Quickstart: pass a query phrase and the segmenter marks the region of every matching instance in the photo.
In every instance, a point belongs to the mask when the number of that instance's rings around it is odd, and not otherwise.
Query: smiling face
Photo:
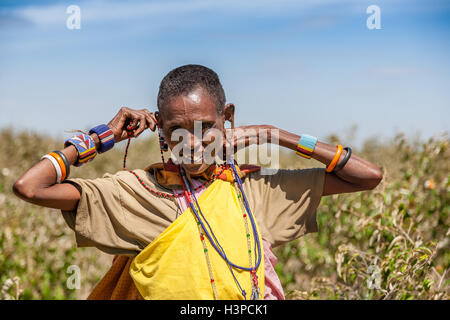
[[[204,150],[208,142],[200,139],[195,139],[194,130],[197,121],[201,121],[201,128],[203,132],[211,128],[217,129],[223,136],[225,131],[224,122],[228,120],[233,123],[234,107],[231,103],[224,107],[223,113],[219,114],[216,101],[208,93],[204,88],[198,86],[189,92],[189,93],[170,98],[161,110],[157,120],[162,129],[167,143],[171,150],[181,141],[172,139],[172,135],[176,129],[183,129],[187,136],[184,142],[187,143],[192,155],[194,155],[194,150],[197,155]],[[206,170],[209,166],[203,158],[201,163],[193,163],[189,164],[183,163],[183,166],[188,173],[194,175],[199,174]]]

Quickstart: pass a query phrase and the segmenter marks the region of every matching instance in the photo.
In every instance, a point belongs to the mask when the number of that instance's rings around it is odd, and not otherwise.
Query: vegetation
[[[274,249],[278,259],[276,267],[288,298],[293,299],[449,299],[450,234],[449,203],[450,181],[450,156],[449,137],[445,134],[423,142],[400,134],[389,141],[367,140],[359,151],[354,148],[355,153],[379,165],[384,173],[384,180],[375,190],[323,197],[317,212],[319,231]],[[94,248],[76,248],[73,232],[68,228],[58,210],[43,208],[26,203],[13,195],[11,187],[15,180],[49,151],[61,148],[61,141],[32,132],[16,132],[10,128],[0,129],[0,254],[0,299],[84,299],[111,265],[112,257]],[[81,168],[73,168],[71,176],[90,178],[102,176],[106,172],[115,172],[121,170],[124,142],[119,147],[99,157],[105,161],[94,161]],[[154,136],[132,141],[127,162],[128,168],[141,168],[159,160],[159,150]],[[300,168],[322,166],[319,162],[306,160],[291,153],[282,152],[280,159],[281,167]],[[79,290],[69,288],[67,282],[71,275],[67,269],[72,265],[80,267],[81,285]],[[333,143],[338,142],[351,146],[351,138],[333,135],[324,140]]]

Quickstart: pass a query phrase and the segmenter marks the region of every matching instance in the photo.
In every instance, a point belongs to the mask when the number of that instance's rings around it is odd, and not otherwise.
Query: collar
[[[164,187],[171,189],[178,189],[182,188],[182,179],[179,170],[178,165],[174,164],[170,158],[169,161],[165,163],[155,163],[148,166],[145,170],[155,177],[157,182]],[[202,173],[198,175],[189,175],[187,172],[188,179],[192,182],[192,178],[210,180],[215,175],[220,173],[218,178],[225,181],[233,182],[232,169],[225,166],[220,166],[216,164],[213,164]],[[259,171],[261,167],[253,165],[244,164],[240,166],[236,165],[236,169],[238,174],[241,179],[251,172]]]

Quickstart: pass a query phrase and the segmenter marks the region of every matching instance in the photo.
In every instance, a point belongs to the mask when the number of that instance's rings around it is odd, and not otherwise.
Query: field
[[[360,149],[353,148],[355,153],[379,165],[385,177],[376,190],[323,197],[317,212],[319,231],[274,249],[278,259],[276,267],[288,299],[448,299],[450,292],[449,268],[450,264],[450,206],[449,202],[450,184],[450,157],[449,138],[446,133],[424,141],[418,138],[408,138],[400,133],[388,141],[368,139]],[[58,210],[43,208],[28,204],[13,195],[11,188],[14,181],[46,153],[62,147],[62,141],[35,133],[4,128],[0,130],[0,244],[0,299],[85,299],[93,287],[110,266],[112,257],[94,248],[76,248],[73,232],[68,228]],[[115,172],[121,170],[124,142],[117,147],[82,168],[73,168],[71,176],[89,178],[100,177],[106,172]],[[128,168],[141,168],[160,159],[156,140],[152,137],[132,141],[127,162]],[[282,154],[280,158],[281,168],[302,168],[323,166],[315,160],[305,160],[291,152]],[[70,289],[67,283],[71,275],[67,268],[73,265],[80,267],[81,283],[80,289]],[[346,136],[331,135],[324,141],[351,146],[352,138],[350,134]]]

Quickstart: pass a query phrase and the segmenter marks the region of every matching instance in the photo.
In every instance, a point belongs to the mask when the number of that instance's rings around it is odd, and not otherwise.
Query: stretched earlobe
[[[168,145],[165,139],[164,133],[162,129],[161,119],[160,115],[158,111],[157,110],[154,114],[157,121],[157,128],[158,132],[161,155],[163,163],[164,163],[164,159],[163,154],[164,151],[168,151]]]
[[[161,118],[159,111],[155,111],[154,114],[155,117],[157,121],[157,127],[161,128],[162,127],[162,123]]]
[[[225,121],[229,121],[231,124],[231,128],[234,129],[234,115],[235,107],[233,103],[229,103],[225,105],[224,109],[223,113],[224,112]]]

